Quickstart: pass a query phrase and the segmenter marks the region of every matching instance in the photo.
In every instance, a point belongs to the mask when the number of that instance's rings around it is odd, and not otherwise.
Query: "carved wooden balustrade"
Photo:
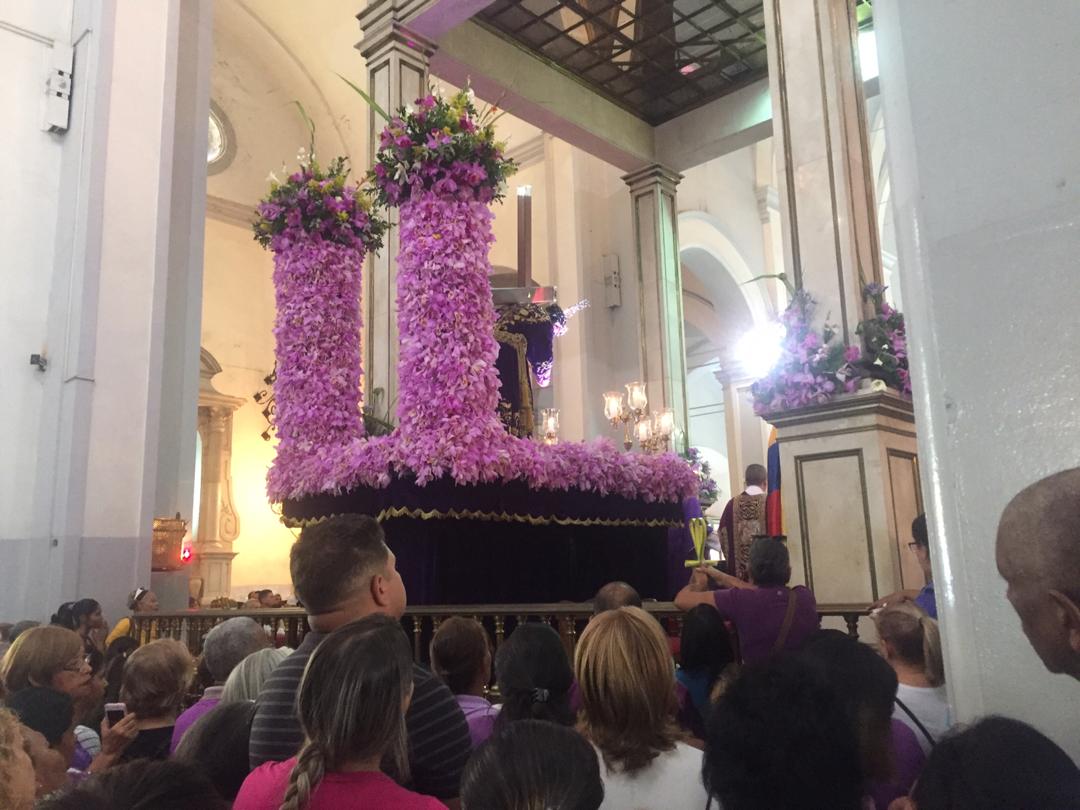
[[[402,620],[403,627],[412,639],[415,660],[427,663],[430,638],[441,622],[451,616],[473,617],[484,625],[496,649],[519,623],[530,621],[543,621],[556,628],[571,658],[578,637],[592,614],[592,604],[563,602],[546,604],[440,605],[408,607]],[[143,643],[155,638],[173,638],[184,642],[194,655],[201,654],[203,637],[213,626],[229,618],[247,616],[262,624],[271,640],[278,646],[297,647],[308,630],[305,611],[299,608],[271,609],[218,609],[192,610],[174,613],[136,614],[132,619],[132,635]],[[818,613],[821,618],[839,618],[843,620],[850,636],[858,638],[858,620],[868,614],[868,604],[818,604]],[[644,608],[662,622],[671,636],[679,636],[683,614],[671,602],[646,602]]]

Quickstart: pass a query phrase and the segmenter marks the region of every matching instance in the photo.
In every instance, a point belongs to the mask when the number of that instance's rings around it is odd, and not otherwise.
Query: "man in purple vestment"
[[[765,511],[766,499],[767,469],[760,464],[751,464],[745,471],[745,490],[730,500],[724,510],[718,531],[720,545],[725,554],[728,573],[744,581],[749,581],[749,551],[753,538],[766,533]]]

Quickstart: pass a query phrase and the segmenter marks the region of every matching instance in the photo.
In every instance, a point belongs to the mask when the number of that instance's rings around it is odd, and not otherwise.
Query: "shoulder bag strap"
[[[794,620],[796,604],[796,595],[794,589],[788,589],[788,598],[785,616],[777,637],[771,650],[770,654],[774,655],[783,650],[785,644]]]
[[[911,719],[918,729],[928,741],[932,749],[936,744],[935,740],[918,718],[905,704],[898,696],[895,700],[896,705]]]

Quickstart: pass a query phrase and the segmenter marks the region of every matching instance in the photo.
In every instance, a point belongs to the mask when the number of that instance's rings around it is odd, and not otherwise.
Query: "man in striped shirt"
[[[252,769],[267,761],[282,761],[296,755],[304,739],[295,711],[296,694],[310,655],[326,635],[341,626],[376,612],[400,618],[406,607],[406,595],[393,552],[386,546],[381,526],[370,518],[358,516],[334,517],[305,528],[289,555],[295,592],[308,611],[309,632],[297,650],[273,671],[260,692],[250,737],[249,756]],[[406,717],[409,745],[410,789],[438,798],[456,808],[461,775],[471,750],[468,727],[463,714],[450,690],[426,669],[414,663],[414,691]]]

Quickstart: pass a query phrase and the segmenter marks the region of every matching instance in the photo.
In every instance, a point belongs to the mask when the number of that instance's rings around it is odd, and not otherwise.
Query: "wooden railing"
[[[474,617],[484,625],[496,649],[518,624],[529,621],[543,621],[554,627],[560,634],[568,655],[572,656],[578,636],[592,615],[592,603],[562,603],[540,604],[454,605],[410,606],[401,621],[412,640],[415,660],[427,663],[430,638],[443,619],[453,616]],[[132,635],[142,643],[157,638],[174,638],[185,643],[194,656],[201,653],[203,638],[212,627],[226,619],[242,616],[249,617],[262,624],[271,640],[278,646],[298,647],[308,629],[305,612],[300,608],[272,609],[218,609],[194,610],[172,613],[136,614],[132,620]],[[858,639],[858,620],[868,614],[868,604],[818,604],[819,618],[842,618],[849,635]],[[659,619],[672,637],[680,634],[683,614],[670,602],[646,602],[644,608]]]

